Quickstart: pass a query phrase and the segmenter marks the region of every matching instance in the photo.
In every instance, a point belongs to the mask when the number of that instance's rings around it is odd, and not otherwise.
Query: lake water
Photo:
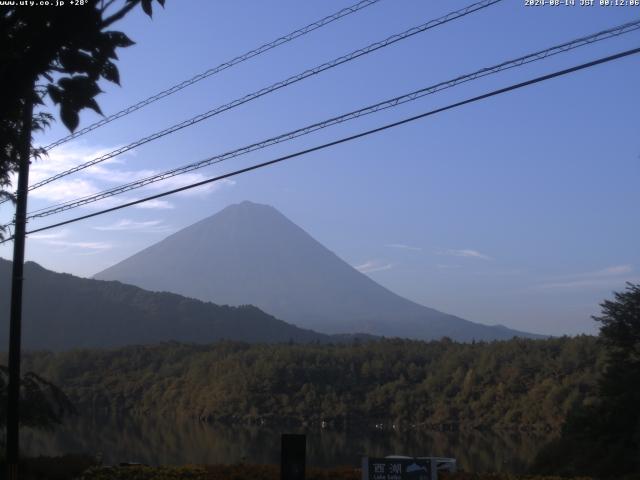
[[[309,466],[328,467],[342,465],[358,466],[363,455],[382,456],[394,454],[416,456],[443,456],[457,458],[459,467],[467,471],[482,472],[493,471],[522,473],[549,437],[521,434],[502,434],[483,432],[458,432],[454,433],[409,431],[403,432],[374,430],[370,432],[345,432],[317,429],[303,430],[256,427],[212,425],[189,420],[173,421],[168,419],[136,418],[100,420],[76,418],[67,422],[52,432],[22,431],[21,449],[28,455],[59,455],[65,453],[86,453],[101,456],[107,465],[126,461],[157,465],[257,463],[272,464],[280,462],[280,433],[307,433],[307,462]]]

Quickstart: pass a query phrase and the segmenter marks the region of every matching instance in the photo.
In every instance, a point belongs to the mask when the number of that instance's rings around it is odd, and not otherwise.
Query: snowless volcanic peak
[[[245,201],[225,208],[219,212],[178,232],[97,274],[96,279],[117,280],[155,291],[166,291],[224,305],[254,305],[284,321],[325,333],[360,333],[421,339],[438,339],[444,336],[459,340],[504,339],[516,336],[534,336],[499,326],[488,326],[468,321],[412,302],[386,289],[345,262],[273,207]]]

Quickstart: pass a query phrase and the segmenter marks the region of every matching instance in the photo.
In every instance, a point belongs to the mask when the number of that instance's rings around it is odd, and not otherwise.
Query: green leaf
[[[112,45],[116,47],[120,47],[125,48],[131,46],[136,43],[130,39],[127,35],[122,32],[116,31],[108,31],[104,32],[104,36],[108,42]]]
[[[59,55],[61,66],[69,73],[84,73],[94,77],[98,76],[99,72],[99,66],[91,56],[83,52],[70,50],[67,49],[63,51]]]
[[[141,3],[142,8],[145,13],[150,17],[152,17],[152,0],[142,0]]]
[[[76,129],[79,123],[79,116],[76,110],[70,106],[65,103],[62,103],[60,111],[60,115],[63,123],[72,133]]]
[[[118,57],[115,51],[117,47],[114,43],[112,39],[111,35],[108,34],[111,32],[104,32],[96,43],[97,51],[97,56],[101,58],[113,59],[117,60]]]
[[[120,81],[119,72],[115,64],[107,60],[102,67],[101,75],[107,80],[120,86]]]
[[[47,88],[48,93],[51,99],[54,103],[54,104],[58,104],[61,103],[63,94],[62,90],[58,87],[54,85],[48,85]]]
[[[72,102],[76,103],[78,99],[93,97],[102,92],[97,83],[96,80],[83,75],[78,75],[71,77],[66,77],[62,78],[58,81],[58,85],[64,90],[64,96],[68,98]],[[77,102],[82,104],[82,101]]]
[[[89,108],[102,115],[101,110],[94,97],[101,92],[95,79],[82,75],[77,75],[72,77],[64,77],[59,80],[58,84],[60,91],[54,93],[57,97],[61,105],[60,115],[64,124],[73,132],[79,123],[79,118],[78,113],[85,108]]]
[[[103,114],[99,106],[95,100],[96,99],[91,98],[86,101],[86,107],[91,109],[95,111],[97,113],[101,115],[103,115]]]

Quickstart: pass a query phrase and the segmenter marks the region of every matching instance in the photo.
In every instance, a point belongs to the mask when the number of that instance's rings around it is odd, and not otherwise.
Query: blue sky
[[[595,333],[597,304],[630,281],[640,282],[640,227],[636,207],[640,203],[639,56],[635,56],[438,115],[418,122],[181,195],[30,236],[26,257],[54,270],[90,276],[175,231],[244,199],[273,205],[334,252],[384,286],[412,300],[475,321],[549,334]],[[216,154],[338,114],[640,17],[640,7],[525,7],[521,0],[506,0],[483,11],[432,30],[242,106],[84,172],[32,192],[29,209],[40,208]],[[119,52],[122,87],[106,84],[98,102],[108,114],[350,4],[346,1],[171,1],[150,20],[139,11],[117,25],[138,43]],[[469,4],[462,1],[383,0],[377,4],[212,78],[52,151],[50,157],[32,166],[32,180],[40,179],[336,57]],[[433,95],[400,107],[239,158],[123,196],[137,198],[344,136],[538,75],[640,45],[640,33],[636,32]],[[120,203],[114,199],[31,223],[33,228]],[[37,139],[45,144],[67,134],[59,123]],[[81,126],[96,120],[98,115],[85,111]],[[3,245],[0,256],[11,258],[10,246]],[[6,204],[0,213],[6,220],[12,216]]]

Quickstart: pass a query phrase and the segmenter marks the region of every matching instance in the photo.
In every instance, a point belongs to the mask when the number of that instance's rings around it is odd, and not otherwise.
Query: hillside
[[[596,372],[602,368],[603,351],[594,336],[543,340],[516,340],[486,343],[427,342],[388,340],[346,345],[254,345],[226,342],[205,346],[170,344],[134,347],[103,351],[82,350],[55,354],[32,354],[25,357],[24,368],[36,372],[61,386],[80,410],[88,414],[146,415],[167,418],[185,417],[236,424],[297,425],[326,423],[334,427],[382,424],[387,428],[394,424],[401,428],[433,428],[558,429],[571,409],[594,400]]]
[[[325,342],[331,340],[328,336],[293,326],[277,319],[252,306],[228,307],[182,297],[176,294],[148,292],[137,287],[115,282],[86,279],[50,271],[32,262],[26,262],[25,267],[23,318],[23,347],[27,349],[39,349],[60,350],[74,348],[110,347],[171,341],[207,343],[222,339],[250,342]],[[0,258],[0,350],[4,350],[8,344],[8,330],[11,262]]]
[[[499,326],[490,326],[468,321],[410,301],[386,289],[345,262],[272,207],[248,202],[226,207],[216,214],[180,231],[97,274],[96,279],[117,280],[154,291],[167,291],[220,304],[238,305],[251,304],[291,324],[325,333],[365,333],[382,336],[421,339],[439,339],[445,336],[461,341],[503,339],[537,336]]]

